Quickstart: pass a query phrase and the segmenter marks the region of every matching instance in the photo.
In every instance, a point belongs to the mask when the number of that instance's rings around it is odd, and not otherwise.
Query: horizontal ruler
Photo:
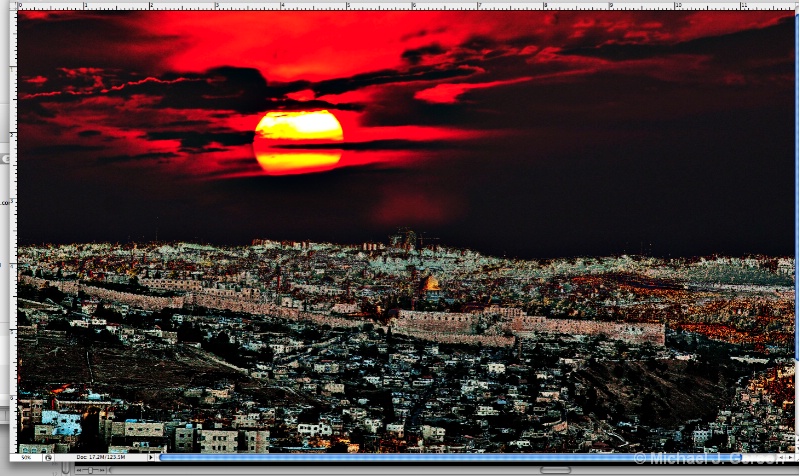
[[[798,2],[777,2],[773,1],[759,2],[593,2],[427,2],[360,2],[356,1],[346,2],[212,2],[175,2],[139,1],[117,2],[74,2],[40,1],[33,0],[13,3],[9,4],[13,10],[173,10],[251,11],[255,10],[278,11],[306,10],[311,11],[355,11],[359,10],[368,11],[382,10],[395,11],[422,11],[435,10],[439,11],[464,10],[472,11],[511,10],[592,10],[602,11],[633,10],[726,10],[730,11],[763,10],[797,10]]]

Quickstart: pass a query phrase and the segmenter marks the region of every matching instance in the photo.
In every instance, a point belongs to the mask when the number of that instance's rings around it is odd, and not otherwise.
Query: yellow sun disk
[[[343,141],[343,132],[340,124],[334,115],[327,111],[316,111],[286,112],[269,112],[260,121],[256,129],[253,147],[256,158],[262,169],[269,175],[281,175],[317,172],[335,168],[341,157],[341,151],[336,149],[303,149],[304,145],[337,143]],[[280,147],[292,144],[292,148]]]
[[[256,129],[257,134],[263,139],[284,140],[322,140],[343,141],[343,132],[340,124],[334,115],[324,110],[323,111],[301,112],[269,112],[260,121]]]

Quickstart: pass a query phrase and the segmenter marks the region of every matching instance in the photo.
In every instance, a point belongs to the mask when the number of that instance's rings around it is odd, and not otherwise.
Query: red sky
[[[31,205],[43,218],[25,239],[36,242],[88,239],[93,233],[102,239],[152,238],[152,217],[139,211],[138,202],[165,217],[161,237],[219,240],[227,234],[206,231],[201,214],[236,228],[234,243],[257,236],[280,238],[325,238],[319,227],[330,229],[331,239],[357,239],[400,224],[452,232],[463,243],[471,222],[494,216],[474,190],[485,188],[496,207],[511,203],[531,204],[525,222],[553,219],[549,197],[507,192],[523,176],[564,191],[563,177],[591,150],[603,172],[647,160],[666,170],[636,169],[616,183],[654,179],[666,193],[677,193],[658,177],[709,173],[708,157],[727,153],[733,133],[746,128],[746,120],[785,111],[793,79],[792,13],[759,12],[20,12],[20,152],[31,175],[55,174],[32,188],[39,203]],[[253,129],[267,111],[328,109],[336,115],[345,131],[339,170],[307,177],[267,178],[252,154]],[[45,222],[69,223],[61,206],[47,213],[44,205],[65,196],[85,205],[101,197],[118,206],[107,230],[54,232]],[[610,252],[642,236],[661,232],[655,218],[618,236],[612,229],[595,233]],[[702,116],[709,131],[691,130],[685,150],[675,150],[682,125]],[[770,137],[763,123],[760,136],[736,147],[747,152],[741,171]],[[587,211],[581,225],[559,225],[562,233],[597,228],[596,213]],[[508,236],[509,248],[528,254],[513,236],[532,227],[493,226]],[[614,210],[631,207],[644,216],[648,211],[619,196],[606,205]],[[702,199],[701,181],[682,185],[689,195]],[[710,122],[730,117],[730,128],[723,135]],[[252,222],[255,215],[269,225],[237,227],[232,220]],[[574,215],[585,207],[577,200],[562,211]],[[599,194],[582,186],[574,191],[585,198]],[[669,213],[686,216],[688,204]],[[720,225],[720,237],[736,229]],[[705,147],[701,132],[712,133]],[[268,214],[258,207],[270,203]],[[489,234],[480,243],[493,243]]]

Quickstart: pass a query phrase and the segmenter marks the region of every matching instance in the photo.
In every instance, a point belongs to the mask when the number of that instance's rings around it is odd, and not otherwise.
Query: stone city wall
[[[610,322],[570,319],[550,319],[540,316],[518,315],[498,325],[499,330],[498,334],[511,334],[529,338],[535,333],[581,335],[605,335],[609,338],[639,344],[647,342],[661,346],[665,344],[665,324]],[[395,331],[413,336],[441,342],[451,338],[483,337],[490,338],[494,336],[473,336],[474,327],[481,315],[462,313],[430,312],[401,310],[393,321],[392,326]]]
[[[609,338],[637,344],[648,342],[661,346],[665,345],[665,324],[651,323],[638,323],[610,322],[570,319],[552,319],[536,316],[522,316],[513,319],[508,327],[514,333],[521,336],[528,336],[534,333],[545,333],[579,335],[605,335]]]
[[[80,284],[76,281],[58,281],[54,280],[49,283],[65,293],[77,294],[80,289],[90,296],[103,300],[124,303],[136,308],[156,311],[167,307],[176,308],[181,308],[185,305],[203,306],[209,309],[225,310],[260,315],[267,315],[292,320],[310,321],[320,325],[326,324],[335,327],[358,327],[367,322],[362,320],[338,318],[323,314],[305,312],[295,309],[280,307],[274,304],[245,299],[241,297],[226,297],[199,292],[186,294],[182,296],[167,297],[151,296],[115,291],[99,287]],[[26,276],[20,276],[20,282],[40,287],[48,280]]]
[[[476,315],[468,313],[455,313],[424,311],[416,311],[400,310],[397,317],[392,324],[394,328],[400,330],[405,329],[441,333],[459,334],[464,333],[471,334],[476,320]]]
[[[76,281],[63,281],[53,280],[48,283],[65,293],[72,294],[77,294],[79,290],[84,292],[88,295],[103,300],[121,302],[141,309],[150,310],[159,310],[167,307],[180,308],[184,306],[184,296],[179,296],[169,297],[151,296],[115,291],[103,288],[81,284]],[[43,286],[48,280],[26,276],[21,276],[19,280],[23,283],[32,285],[39,287]]]

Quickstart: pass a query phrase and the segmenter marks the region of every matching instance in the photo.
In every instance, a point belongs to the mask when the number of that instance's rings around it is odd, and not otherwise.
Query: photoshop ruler
[[[341,11],[378,10],[401,11],[424,11],[471,10],[475,11],[510,10],[565,10],[570,11],[581,10],[585,11],[642,10],[717,10],[743,11],[750,10],[796,10],[798,2],[765,1],[733,2],[729,1],[709,2],[655,2],[635,1],[605,2],[588,1],[580,2],[573,1],[567,2],[505,2],[492,0],[480,2],[438,2],[416,1],[361,2],[357,1],[345,2],[335,1],[299,2],[172,2],[167,1],[117,2],[77,2],[25,1],[11,4],[12,10],[167,10],[175,11],[188,10],[244,11],[253,10],[268,11],[295,10],[320,11],[337,10]]]

